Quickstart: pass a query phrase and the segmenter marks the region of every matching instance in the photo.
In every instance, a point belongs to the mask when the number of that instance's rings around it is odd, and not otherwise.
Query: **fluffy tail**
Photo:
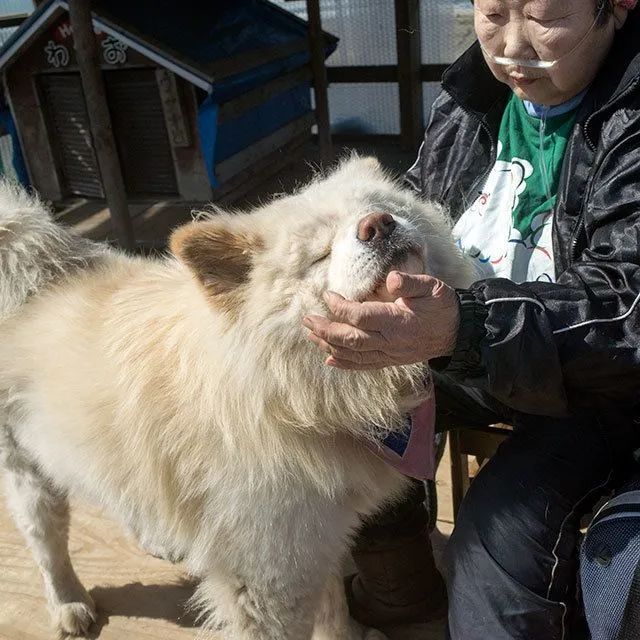
[[[30,297],[48,285],[89,264],[106,251],[102,246],[77,236],[54,222],[49,211],[38,198],[27,193],[24,189],[4,180],[0,180],[0,321],[18,309]]]

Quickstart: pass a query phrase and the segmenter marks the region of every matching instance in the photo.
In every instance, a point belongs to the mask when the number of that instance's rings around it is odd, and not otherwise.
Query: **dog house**
[[[310,136],[314,118],[310,95],[311,77],[306,23],[264,0],[225,0],[182,3],[172,0],[95,0],[91,4],[112,127],[128,197],[209,200],[269,167],[272,155],[301,146]],[[39,7],[0,50],[0,71],[22,146],[31,183],[45,199],[57,201],[69,196],[104,197],[103,187],[93,143],[82,82],[76,61],[67,1],[50,0]],[[335,49],[337,40],[325,33],[326,53]]]

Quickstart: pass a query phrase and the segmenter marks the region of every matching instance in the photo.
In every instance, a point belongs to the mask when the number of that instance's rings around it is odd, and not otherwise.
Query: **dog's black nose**
[[[368,242],[372,241],[381,240],[390,236],[397,225],[392,215],[388,213],[373,213],[362,218],[358,226],[358,239],[364,242]]]

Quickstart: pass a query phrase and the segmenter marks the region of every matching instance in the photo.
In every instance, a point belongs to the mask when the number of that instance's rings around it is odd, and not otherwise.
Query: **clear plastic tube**
[[[482,47],[483,50],[494,63],[501,66],[511,66],[540,69],[549,69],[555,66],[560,60],[547,61],[530,59],[523,59],[495,56]]]
[[[545,139],[548,108],[546,108],[541,116],[539,124],[539,155],[538,162],[542,178],[545,191],[547,198],[551,198],[553,194],[552,193],[548,169],[545,157]]]

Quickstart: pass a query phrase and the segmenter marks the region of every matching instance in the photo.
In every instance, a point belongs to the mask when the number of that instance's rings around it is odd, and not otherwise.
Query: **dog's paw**
[[[138,541],[144,551],[155,558],[171,562],[173,564],[181,563],[184,559],[184,554],[161,544],[158,544],[151,541],[139,538]]]
[[[96,615],[95,606],[89,597],[89,602],[74,602],[61,604],[54,609],[54,623],[57,628],[58,638],[61,640],[65,638],[82,636],[86,635],[92,623],[96,622]]]

